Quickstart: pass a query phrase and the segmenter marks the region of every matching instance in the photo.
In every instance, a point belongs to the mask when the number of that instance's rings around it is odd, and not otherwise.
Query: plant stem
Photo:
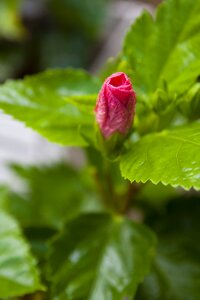
[[[117,198],[118,200],[118,196],[115,192],[114,188],[114,183],[112,177],[111,171],[110,164],[109,162],[105,160],[105,181],[107,192],[107,200],[110,204],[110,206],[114,212],[117,212],[118,210],[118,203]]]
[[[123,214],[127,214],[130,209],[131,206],[134,199],[134,197],[138,192],[140,188],[141,187],[137,184],[133,183],[129,183],[126,193],[122,200],[123,200],[123,205],[120,211]]]

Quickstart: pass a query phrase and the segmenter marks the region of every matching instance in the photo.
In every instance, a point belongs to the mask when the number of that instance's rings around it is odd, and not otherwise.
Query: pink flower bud
[[[100,91],[95,109],[96,115],[96,120],[104,137],[109,138],[112,134],[117,132],[123,135],[127,134],[127,133],[132,125],[133,120],[135,111],[136,99],[136,95],[134,91],[131,83],[129,79],[125,73],[121,72],[117,72],[108,77],[105,81]]]

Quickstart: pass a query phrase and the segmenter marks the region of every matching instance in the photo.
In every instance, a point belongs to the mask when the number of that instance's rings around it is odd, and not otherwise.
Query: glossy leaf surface
[[[132,298],[140,281],[141,282],[148,271],[152,257],[155,251],[155,237],[148,229],[141,225],[120,217],[112,217],[108,215],[94,214],[92,215],[83,215],[67,225],[64,232],[53,242],[49,259],[50,269],[50,278],[52,282],[53,290],[53,294],[56,299],[69,299],[74,300],[83,299],[92,300],[109,299],[118,300]]]
[[[137,143],[133,144],[131,148],[121,159],[121,171],[123,176],[131,181],[141,182],[145,182],[149,180],[156,184],[160,182],[174,186],[181,186],[189,190],[192,186],[196,189],[200,189],[200,122],[194,122],[193,124],[182,126],[184,127],[178,127],[173,130],[168,130],[158,133],[148,135],[140,139]]]
[[[163,88],[167,86],[168,92],[173,93],[177,95],[188,89],[198,76],[200,67],[200,24],[199,20],[200,10],[200,1],[186,0],[169,0],[162,3],[157,12],[155,20],[149,13],[145,12],[133,25],[127,35],[124,44],[124,54],[127,59],[139,97],[144,97],[148,101],[150,95],[154,93],[157,88]]]
[[[87,145],[79,130],[83,130],[86,134],[89,131],[93,130],[94,119],[93,110],[81,109],[71,103],[70,98],[78,96],[79,102],[81,97],[83,94],[85,100],[86,95],[96,94],[98,91],[99,85],[98,81],[87,74],[86,72],[78,70],[52,70],[17,81],[9,81],[4,85],[0,87],[0,108],[15,118],[24,122],[27,126],[32,128],[51,141],[62,145],[77,146]]]
[[[40,284],[38,272],[36,268],[36,262],[32,256],[29,249],[28,245],[23,238],[22,234],[18,225],[12,217],[3,212],[0,212],[0,284],[0,298],[9,298],[15,296],[22,295],[34,292],[43,289],[41,284]]]

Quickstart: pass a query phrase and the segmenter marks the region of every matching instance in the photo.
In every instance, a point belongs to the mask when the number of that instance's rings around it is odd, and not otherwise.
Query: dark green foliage
[[[143,300],[149,299],[150,300],[172,300],[180,300],[198,299],[200,292],[200,263],[199,259],[200,253],[200,246],[199,242],[200,232],[200,221],[199,217],[200,211],[200,203],[198,198],[187,199],[182,198],[172,202],[168,205],[165,213],[155,217],[154,215],[150,221],[150,225],[155,230],[158,235],[159,241],[157,255],[153,264],[152,270],[145,280],[139,291]]]

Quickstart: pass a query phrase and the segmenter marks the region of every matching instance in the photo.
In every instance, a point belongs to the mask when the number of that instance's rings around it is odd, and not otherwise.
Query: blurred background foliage
[[[38,257],[39,261],[43,261],[47,248],[46,241],[58,231],[63,228],[64,224],[84,212],[99,212],[104,209],[95,188],[95,184],[89,170],[77,170],[64,163],[60,162],[49,166],[29,166],[11,165],[10,167],[18,179],[18,186],[17,190],[11,186],[0,186],[0,211],[4,211],[9,214],[15,217],[21,226],[27,238],[31,244],[33,253]]]
[[[109,0],[0,0],[0,83],[10,78],[18,78],[50,68],[80,67],[88,69],[97,52],[102,39],[102,32],[105,27],[106,14]],[[200,229],[199,214],[199,195],[192,190],[186,194],[182,189],[175,189],[161,184],[155,185],[148,183],[141,188],[140,184],[129,189],[134,199],[134,205],[129,217],[140,221],[145,219],[147,224],[158,234],[159,241],[158,256],[153,265],[152,271],[138,291],[137,300],[143,300],[150,299],[154,300],[185,299],[199,299],[199,285],[192,278],[199,278],[199,248],[198,241]],[[30,243],[33,252],[39,261],[40,265],[44,264],[48,242],[58,231],[64,227],[65,222],[70,220],[82,212],[101,211],[105,209],[99,200],[100,195],[97,184],[95,170],[77,169],[62,162],[47,166],[30,166],[10,165],[19,183],[17,190],[11,186],[0,186],[0,210],[14,216],[22,228],[26,238]],[[118,178],[118,172],[113,172],[115,187],[120,199],[127,187],[128,183]],[[92,163],[101,170],[101,165],[100,161]],[[195,90],[200,88],[197,82]],[[197,111],[195,101],[193,109]],[[183,106],[182,109],[189,110]]]
[[[84,1],[80,0],[0,0],[0,80],[1,82],[10,77],[15,78],[34,73],[50,68],[61,67],[80,67],[87,68],[98,47],[98,43],[100,42],[103,25],[105,20],[106,12],[109,1],[105,0],[88,0]]]
[[[108,5],[108,0],[7,0],[0,0],[0,83],[12,78],[21,78],[27,75],[39,72],[49,68],[64,68],[68,67],[88,69],[97,51],[102,39]],[[41,265],[44,263],[48,240],[58,231],[62,228],[65,223],[82,212],[100,211],[104,208],[97,196],[95,183],[92,178],[90,171],[78,170],[61,161],[49,166],[32,166],[10,165],[17,181],[17,191],[12,185],[12,178],[7,186],[0,185],[0,211],[5,212],[14,217],[20,225],[26,238],[30,243],[33,252]]]

